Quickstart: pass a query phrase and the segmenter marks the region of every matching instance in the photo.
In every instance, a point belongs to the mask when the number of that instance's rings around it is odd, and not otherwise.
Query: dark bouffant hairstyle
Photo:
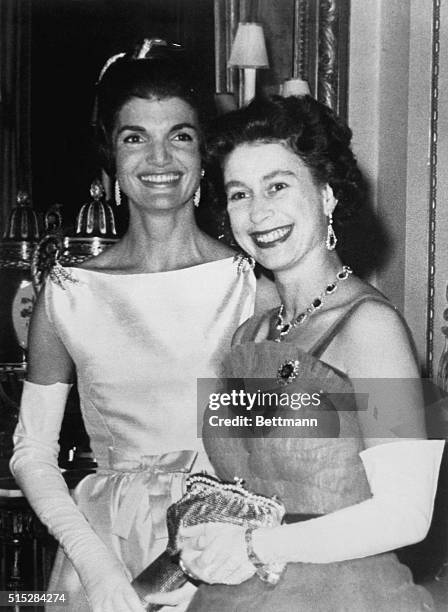
[[[352,215],[364,199],[365,193],[364,182],[350,147],[352,133],[347,124],[325,105],[308,96],[299,97],[293,96],[285,98],[278,96],[267,98],[257,98],[246,107],[223,116],[210,127],[207,143],[207,151],[210,164],[222,164],[226,156],[238,145],[257,142],[266,143],[284,141],[310,170],[316,182],[323,185],[328,183],[332,188],[338,203],[334,213],[335,222],[340,222]]]
[[[206,95],[200,89],[200,81],[185,50],[176,46],[157,46],[152,48],[144,59],[135,59],[134,54],[130,53],[118,59],[108,67],[97,87],[96,137],[100,163],[112,176],[115,171],[112,136],[117,117],[123,106],[133,97],[148,99],[164,99],[174,97],[180,98],[191,106],[197,114],[200,124],[206,120],[206,115],[210,106]]]
[[[248,106],[222,116],[209,125],[207,138],[208,220],[209,232],[232,246],[237,246],[232,233],[226,209],[227,205],[222,178],[222,165],[227,155],[240,144],[285,142],[310,170],[317,184],[330,184],[338,203],[333,214],[335,230],[338,238],[337,250],[344,263],[353,266],[358,274],[366,275],[381,264],[388,254],[389,242],[385,228],[375,214],[370,201],[367,187],[350,146],[352,133],[344,120],[336,115],[331,109],[309,96],[284,98],[279,96],[265,97],[261,96],[252,101]],[[362,207],[363,215],[355,214]]]

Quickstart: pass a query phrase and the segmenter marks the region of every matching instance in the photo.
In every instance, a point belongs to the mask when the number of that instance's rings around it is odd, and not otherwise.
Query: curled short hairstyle
[[[274,96],[269,98],[257,98],[246,107],[232,112],[219,118],[210,128],[207,140],[207,153],[213,176],[217,178],[216,165],[222,166],[225,159],[239,144],[285,142],[309,169],[316,183],[320,185],[330,184],[338,203],[334,215],[335,224],[339,224],[352,215],[364,199],[365,193],[364,182],[353,153],[350,147],[352,132],[345,122],[328,107],[309,96],[299,97],[295,96],[287,97]]]
[[[200,89],[200,81],[185,50],[168,46],[155,46],[144,59],[135,59],[134,54],[129,53],[118,59],[108,67],[97,86],[96,117],[95,126],[100,165],[110,174],[115,174],[114,150],[112,137],[118,115],[123,106],[132,98],[153,99],[179,98],[191,106],[196,113],[201,125],[209,108],[207,97]]]

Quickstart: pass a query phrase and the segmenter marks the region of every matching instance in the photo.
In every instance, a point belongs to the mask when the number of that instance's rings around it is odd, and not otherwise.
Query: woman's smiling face
[[[223,169],[228,211],[234,236],[241,247],[263,266],[274,271],[291,268],[313,249],[324,248],[327,222],[324,212],[323,199],[324,188],[317,185],[310,171],[298,156],[283,141],[274,143],[256,143],[239,145],[226,157]]]
[[[128,195],[131,203],[149,209],[164,211],[182,206],[191,199],[199,183],[201,166],[199,129],[195,111],[188,103],[179,98],[153,99],[133,98],[124,105],[119,113],[113,135],[115,148],[117,175],[121,189]]]

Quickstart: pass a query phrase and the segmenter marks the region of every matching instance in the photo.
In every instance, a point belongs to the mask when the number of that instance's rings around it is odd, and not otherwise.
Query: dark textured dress
[[[227,481],[240,476],[250,490],[270,496],[276,494],[284,501],[287,513],[326,514],[360,502],[372,496],[359,453],[364,448],[353,398],[353,388],[348,377],[319,358],[340,328],[358,305],[369,298],[387,303],[383,299],[368,295],[357,301],[328,331],[308,354],[297,348],[292,333],[285,342],[263,341],[258,343],[247,341],[232,347],[229,378],[273,380],[278,392],[322,392],[332,398],[333,413],[329,406],[323,407],[324,417],[317,428],[305,428],[298,432],[296,428],[241,428],[239,437],[229,431],[227,437],[219,437],[204,428],[204,443],[218,476]],[[359,559],[325,564],[289,563],[279,583],[273,588],[255,576],[238,586],[216,585],[201,585],[190,605],[189,612],[296,612],[413,612],[433,609],[432,599],[425,589],[414,584],[409,569],[398,562],[394,553],[386,553]],[[288,361],[298,361],[298,377],[287,385],[279,385],[276,380],[277,370]],[[257,325],[255,320],[249,323],[245,338],[252,338]]]

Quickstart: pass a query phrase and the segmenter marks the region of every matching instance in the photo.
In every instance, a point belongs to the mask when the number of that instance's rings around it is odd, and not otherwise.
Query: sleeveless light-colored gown
[[[98,471],[82,480],[72,495],[96,532],[122,562],[130,578],[134,577],[166,548],[166,527],[165,516],[168,505],[180,497],[186,475],[190,471],[211,470],[200,436],[202,419],[201,406],[197,406],[197,379],[217,377],[235,329],[253,313],[255,294],[255,277],[249,268],[240,271],[233,257],[170,272],[116,275],[78,268],[67,269],[74,279],[64,280],[62,286],[49,280],[46,289],[46,304],[48,315],[76,366],[82,415],[98,467]],[[49,591],[68,593],[70,604],[65,610],[90,610],[75,569],[60,548],[53,569]]]

